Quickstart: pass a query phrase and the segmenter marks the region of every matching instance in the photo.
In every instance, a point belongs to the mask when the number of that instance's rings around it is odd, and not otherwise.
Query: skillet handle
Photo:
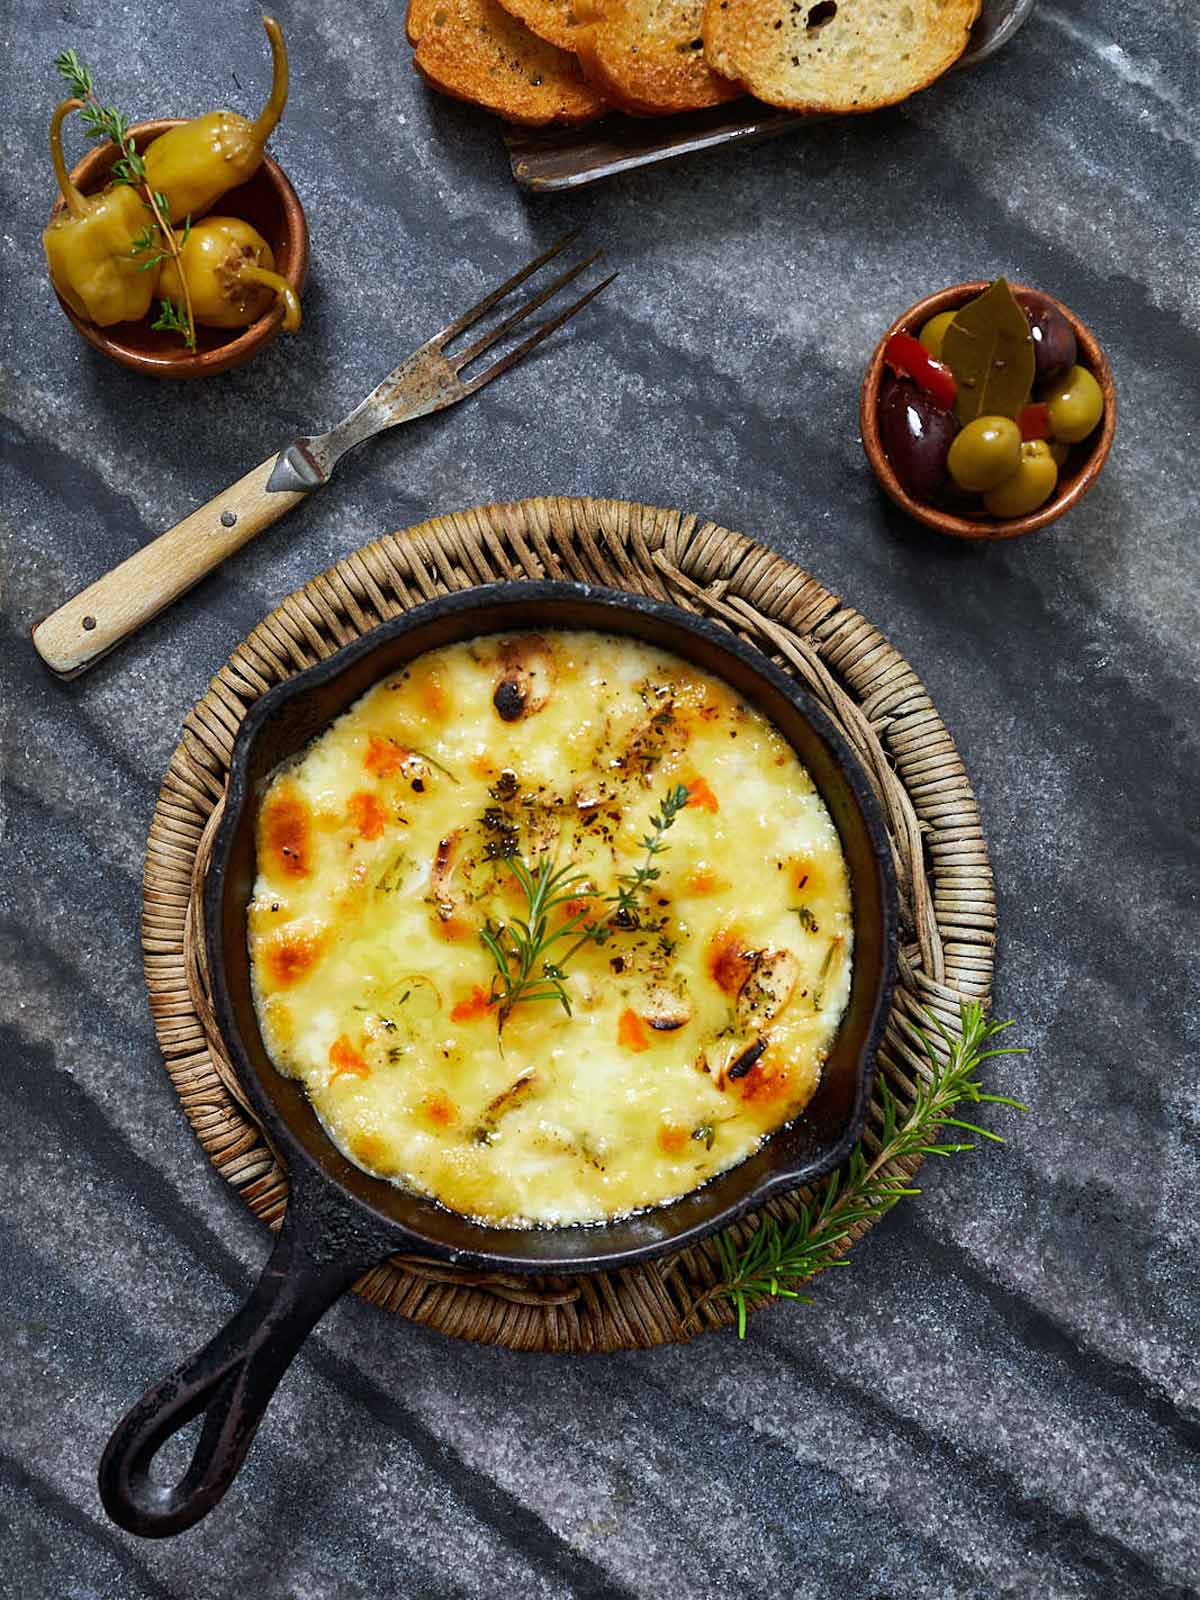
[[[169,1537],[197,1523],[221,1500],[240,1468],[275,1389],[311,1329],[364,1269],[395,1252],[395,1238],[365,1227],[347,1212],[332,1216],[326,1200],[317,1223],[294,1183],[289,1207],[271,1255],[247,1302],[211,1341],[148,1391],[118,1424],[102,1456],[98,1478],[101,1499],[109,1518],[130,1532],[148,1537]],[[154,1482],[149,1475],[153,1459],[166,1440],[204,1412],[202,1433],[186,1473],[177,1484]]]

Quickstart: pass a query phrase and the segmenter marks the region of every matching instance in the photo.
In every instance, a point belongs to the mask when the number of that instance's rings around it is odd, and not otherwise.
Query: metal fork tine
[[[471,394],[518,362],[538,344],[581,310],[614,281],[619,273],[613,272],[557,316],[537,328],[510,352],[494,363],[479,376],[464,385],[464,394]]]
[[[578,237],[581,230],[573,230],[528,264],[428,342],[431,347],[440,348],[463,332],[496,304],[557,255]]]
[[[565,287],[603,255],[602,249],[597,251],[560,276],[547,287],[528,300],[496,327],[483,335],[462,354],[448,358],[453,369],[457,374],[521,321]]]

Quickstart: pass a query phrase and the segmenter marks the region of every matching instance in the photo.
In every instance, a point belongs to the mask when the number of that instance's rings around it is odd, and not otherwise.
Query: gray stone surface
[[[1046,0],[1004,56],[899,110],[621,180],[567,199],[526,199],[511,186],[496,129],[466,109],[430,98],[410,74],[399,0],[281,4],[294,58],[294,94],[275,146],[308,208],[315,256],[303,335],[207,386],[163,387],[120,371],[84,347],[54,306],[37,258],[51,184],[43,150],[55,50],[74,43],[132,115],[257,103],[266,74],[253,6],[9,2],[1,9],[4,628],[0,837],[4,1152],[0,1170],[0,1594],[4,1600],[485,1595],[703,1597],[724,1593],[809,1599],[1194,1596],[1200,1564],[1196,850],[1198,183],[1200,72],[1193,0]],[[725,1335],[647,1355],[565,1361],[466,1347],[346,1301],[323,1323],[280,1392],[241,1480],[211,1519],[174,1542],[140,1544],[104,1520],[93,1478],[107,1430],[130,1400],[228,1315],[265,1258],[266,1238],[203,1160],[160,1067],[147,1013],[137,939],[140,868],[157,785],[186,711],[239,638],[286,592],[373,535],[440,510],[543,491],[602,493],[688,507],[751,533],[805,564],[884,628],[925,678],[975,777],[997,870],[1002,919],[997,1003],[1033,1054],[997,1068],[995,1083],[1032,1103],[1002,1149],[946,1163],[802,1306],[760,1317],[744,1347]],[[856,434],[856,382],[877,332],[899,308],[940,283],[1003,271],[1061,294],[1107,343],[1122,398],[1115,456],[1088,502],[1054,530],[1001,549],[943,543],[890,512],[866,472]],[[65,687],[39,670],[28,624],[292,436],[338,414],[413,344],[568,225],[582,225],[623,271],[600,313],[473,405],[411,427],[348,464],[335,484],[82,681]]]

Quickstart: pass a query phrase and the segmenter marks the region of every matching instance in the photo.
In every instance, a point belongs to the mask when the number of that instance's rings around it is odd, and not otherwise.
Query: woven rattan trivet
[[[493,581],[544,578],[590,581],[657,596],[726,623],[805,682],[858,752],[882,800],[893,843],[901,901],[900,975],[880,1063],[902,1103],[912,1099],[912,1077],[925,1069],[909,1025],[925,1006],[956,1031],[960,997],[989,998],[996,922],[992,878],[975,799],[956,748],[916,675],[880,633],[803,571],[741,535],[677,512],[614,501],[541,498],[438,518],[386,537],[350,555],[288,598],[240,645],[191,713],[164,779],[150,835],[144,878],[143,943],[153,1017],[168,1071],[206,1154],[258,1215],[276,1227],[285,1209],[287,1181],[250,1114],[212,1023],[204,969],[198,893],[220,809],[233,739],[248,706],[267,689],[389,618],[435,595]],[[374,1269],[356,1287],[367,1299],[458,1337],[529,1350],[613,1350],[680,1340],[732,1320],[725,1300],[703,1298],[721,1277],[710,1244],[638,1268],[574,1279],[503,1277],[410,1259]],[[795,1214],[786,1198],[769,1207],[783,1221]]]

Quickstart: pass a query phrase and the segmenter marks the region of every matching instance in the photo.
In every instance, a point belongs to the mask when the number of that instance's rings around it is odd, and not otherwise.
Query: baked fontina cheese
[[[853,929],[847,871],[834,823],[790,744],[724,682],[641,642],[590,631],[481,637],[426,654],[370,690],[268,785],[257,821],[258,874],[249,914],[249,941],[261,1030],[277,1070],[301,1080],[328,1134],[355,1164],[489,1225],[527,1226],[599,1221],[673,1199],[740,1161],[811,1099],[849,992]],[[529,903],[509,860],[515,856],[534,872],[548,859],[586,875],[549,925],[585,911],[578,927],[608,925],[603,943],[585,941],[560,970],[571,1013],[553,996],[503,1007],[497,961],[481,937],[526,916]],[[652,819],[680,784],[688,789],[631,916],[613,902],[622,878],[646,862]],[[549,956],[562,961],[572,941],[559,941]]]

